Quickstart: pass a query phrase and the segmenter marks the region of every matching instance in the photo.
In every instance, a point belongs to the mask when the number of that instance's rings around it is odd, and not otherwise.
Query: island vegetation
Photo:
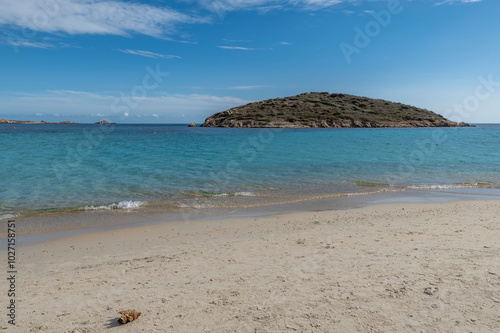
[[[206,127],[286,128],[334,128],[357,127],[446,127],[469,126],[470,124],[453,122],[440,115],[428,110],[408,105],[383,100],[344,94],[332,94],[325,92],[312,92],[289,97],[272,99],[251,103],[214,114],[206,119],[201,126]]]

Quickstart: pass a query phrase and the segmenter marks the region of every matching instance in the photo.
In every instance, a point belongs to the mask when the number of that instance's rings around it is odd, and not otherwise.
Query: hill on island
[[[272,99],[251,103],[214,114],[206,119],[201,126],[206,127],[280,128],[333,128],[356,127],[446,127],[469,126],[465,123],[458,123],[448,120],[440,115],[428,110],[404,104],[391,102],[385,100],[362,97],[345,94],[332,94],[324,92],[311,92],[289,97]]]

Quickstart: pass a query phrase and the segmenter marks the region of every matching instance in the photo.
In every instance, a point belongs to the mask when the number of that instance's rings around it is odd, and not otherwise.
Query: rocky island
[[[118,124],[115,122],[110,122],[106,120],[102,120],[95,123],[96,124],[107,125],[114,124]]]
[[[37,122],[39,121],[25,120],[27,121],[19,120],[12,120],[0,119],[0,124],[78,124],[78,123],[70,121],[54,122],[48,122],[41,120],[43,121]]]
[[[289,97],[266,100],[247,104],[217,113],[207,118],[201,126],[206,127],[266,128],[310,128],[389,127],[461,127],[470,126],[469,124],[453,122],[440,115],[428,110],[404,104],[391,102],[380,99],[374,99],[345,94],[332,94],[325,92],[311,92]]]

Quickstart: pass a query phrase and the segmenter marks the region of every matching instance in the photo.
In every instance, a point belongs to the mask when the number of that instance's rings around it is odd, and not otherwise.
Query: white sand
[[[386,204],[345,211],[308,212],[267,217],[171,223],[81,235],[21,248],[18,260],[18,328],[22,332],[500,332],[500,201],[470,201],[441,204]],[[139,319],[123,326],[116,323],[119,310],[134,308],[143,313]],[[10,327],[3,318],[0,328]]]

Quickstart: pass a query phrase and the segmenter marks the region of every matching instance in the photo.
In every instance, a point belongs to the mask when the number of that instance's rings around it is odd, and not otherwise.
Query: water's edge
[[[135,211],[124,212],[112,211],[97,211],[53,213],[22,218],[14,218],[18,226],[29,225],[43,227],[51,226],[51,230],[45,230],[41,229],[37,232],[19,234],[17,241],[19,246],[26,246],[45,242],[74,235],[124,228],[150,225],[162,223],[177,222],[189,223],[194,221],[249,217],[259,217],[300,212],[305,212],[354,209],[372,205],[392,203],[438,203],[471,200],[500,200],[500,189],[465,189],[445,190],[427,189],[425,190],[412,190],[393,192],[380,192],[355,196],[341,196],[329,198],[311,199],[286,203],[256,207],[250,207],[214,212],[170,213]],[[3,229],[0,237],[5,238],[5,233]]]

